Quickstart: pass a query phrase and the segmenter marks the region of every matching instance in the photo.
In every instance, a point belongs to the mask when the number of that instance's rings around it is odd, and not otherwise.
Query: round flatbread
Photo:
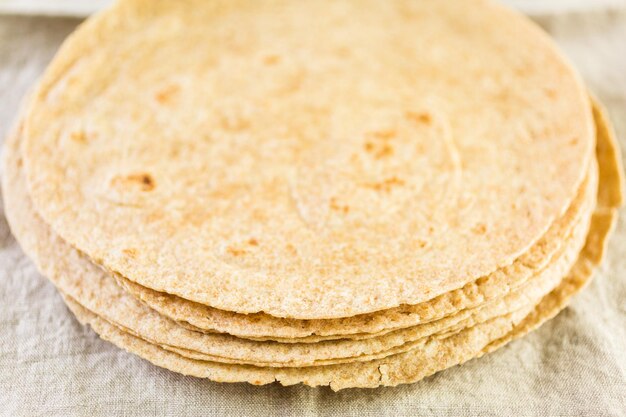
[[[312,0],[255,2],[223,0],[127,0],[92,18],[70,37],[47,70],[27,112],[23,153],[29,189],[36,209],[59,236],[109,270],[143,286],[227,311],[304,319],[347,317],[427,301],[512,263],[538,241],[572,203],[593,158],[593,122],[587,94],[580,79],[542,31],[524,17],[486,1],[460,2],[345,0],[329,3]]]
[[[65,301],[81,321],[89,324],[103,338],[162,367],[181,373],[223,382],[247,382],[258,385],[276,382],[286,385],[301,383],[312,386],[328,385],[334,390],[357,387],[395,386],[399,384],[415,382],[434,373],[492,351],[536,328],[555,315],[567,305],[571,298],[587,284],[604,255],[607,241],[617,219],[618,209],[623,203],[623,173],[618,148],[609,125],[599,106],[595,104],[594,110],[598,124],[598,144],[597,151],[599,174],[598,206],[594,213],[585,245],[576,263],[557,288],[549,294],[521,321],[513,314],[467,329],[447,338],[434,340],[427,348],[414,350],[387,358],[368,362],[304,368],[277,369],[235,365],[227,365],[195,360],[170,352],[124,332],[70,300]]]

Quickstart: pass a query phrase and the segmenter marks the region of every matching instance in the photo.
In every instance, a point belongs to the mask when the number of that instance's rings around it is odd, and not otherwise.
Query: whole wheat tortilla
[[[597,154],[599,169],[598,205],[594,213],[586,243],[577,262],[558,287],[543,299],[527,317],[517,324],[517,317],[501,317],[465,330],[445,339],[435,339],[426,347],[383,359],[368,362],[305,368],[274,369],[239,365],[227,365],[189,359],[165,350],[124,332],[69,300],[68,304],[80,320],[90,324],[101,337],[162,367],[181,373],[223,382],[247,382],[259,385],[277,381],[285,386],[300,383],[313,386],[328,385],[334,390],[355,387],[375,387],[383,385],[390,386],[417,381],[436,372],[490,352],[511,340],[527,333],[555,315],[566,306],[572,296],[584,287],[603,258],[608,238],[617,218],[617,209],[623,202],[623,181],[619,151],[610,127],[597,104],[595,104],[598,137]]]
[[[372,360],[418,348],[427,344],[433,334],[458,332],[463,329],[524,308],[529,309],[560,282],[561,278],[572,265],[583,244],[588,228],[588,219],[580,219],[571,236],[564,236],[568,241],[555,260],[528,283],[505,297],[479,308],[464,310],[443,319],[388,334],[379,338],[362,341],[347,340],[306,345],[252,342],[227,335],[205,334],[184,329],[138,302],[118,287],[113,278],[55,235],[34,211],[27,194],[19,150],[19,131],[7,140],[4,157],[4,186],[6,214],[14,234],[27,254],[34,260],[38,267],[65,295],[100,317],[147,341],[198,359],[227,363],[242,363],[263,366],[308,366]],[[598,185],[595,164],[589,175],[587,194],[595,194]],[[596,198],[586,198],[590,210]]]
[[[508,265],[528,250],[570,206],[593,158],[593,123],[588,98],[581,80],[544,33],[524,17],[488,2],[343,0],[337,1],[125,0],[86,22],[67,40],[44,75],[27,114],[23,153],[29,188],[36,209],[59,236],[108,269],[143,286],[228,311],[305,319],[346,317],[426,301]]]
[[[448,338],[432,340],[430,346],[376,361],[319,367],[282,369],[262,368],[238,365],[226,365],[204,361],[193,360],[165,350],[124,332],[69,300],[65,300],[82,323],[88,323],[103,338],[130,352],[146,359],[159,366],[181,373],[223,382],[247,382],[258,385],[276,382],[286,385],[301,383],[312,386],[328,385],[334,390],[357,387],[395,386],[399,384],[415,382],[434,373],[490,352],[514,339],[526,334],[557,314],[588,281],[602,256],[607,238],[616,219],[617,212],[615,208],[604,207],[594,214],[587,244],[579,260],[557,289],[552,292],[525,318],[517,324],[502,317],[458,333]],[[622,192],[614,189],[613,197]]]
[[[225,333],[255,340],[272,340],[287,343],[311,343],[342,338],[362,339],[380,336],[388,332],[437,320],[461,310],[479,307],[490,300],[502,297],[526,283],[530,278],[547,265],[561,248],[563,237],[571,234],[575,224],[588,216],[595,204],[596,181],[585,181],[574,201],[563,217],[559,218],[538,242],[510,265],[457,289],[416,305],[404,305],[393,309],[341,319],[313,320],[284,319],[261,313],[244,315],[213,308],[169,294],[155,291],[118,276],[117,280],[127,291],[158,312],[193,330]]]

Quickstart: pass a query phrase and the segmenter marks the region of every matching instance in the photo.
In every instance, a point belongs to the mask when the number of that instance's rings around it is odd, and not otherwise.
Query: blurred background
[[[94,12],[113,0],[0,0],[0,12],[7,13],[33,13],[53,15],[76,16],[85,16]],[[502,2],[531,15],[545,15],[545,14],[604,9],[613,9],[626,8],[626,0],[552,0],[548,1],[542,0],[503,0]]]

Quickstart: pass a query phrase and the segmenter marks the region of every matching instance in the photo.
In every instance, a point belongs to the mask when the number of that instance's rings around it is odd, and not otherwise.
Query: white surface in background
[[[530,15],[546,15],[571,12],[584,12],[596,10],[611,9],[626,9],[626,0],[501,0],[503,3],[516,8]]]
[[[106,6],[112,0],[0,0],[0,13],[33,14],[75,16],[86,16]],[[504,3],[514,7],[530,15],[547,15],[556,13],[589,11],[595,9],[626,9],[626,0],[508,0],[500,0]]]
[[[13,14],[33,14],[67,16],[76,16],[81,17],[86,16],[102,8],[112,1],[108,0],[0,0],[0,13]]]

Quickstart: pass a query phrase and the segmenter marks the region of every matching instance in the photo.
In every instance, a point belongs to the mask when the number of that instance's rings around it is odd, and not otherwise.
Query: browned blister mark
[[[333,196],[330,200],[330,208],[333,210],[341,212],[345,214],[349,213],[350,209],[349,205],[345,205],[339,204],[338,200],[334,197]]]
[[[262,58],[262,62],[266,65],[271,66],[280,63],[281,59],[280,55],[270,54],[266,55]]]
[[[137,173],[124,176],[119,176],[115,177],[112,181],[113,186],[117,188],[130,187],[138,187],[142,191],[150,191],[154,189],[156,185],[155,181],[150,174],[146,173]]]
[[[226,252],[230,255],[236,257],[242,256],[246,254],[247,253],[244,249],[231,246],[229,246],[226,248]]]
[[[365,151],[373,155],[375,159],[379,159],[393,155],[394,149],[390,144],[386,143],[380,143],[366,142],[364,146]]]
[[[296,256],[297,254],[297,250],[293,244],[289,243],[285,245],[285,247],[288,253],[292,256]]]
[[[165,104],[169,103],[173,99],[174,95],[178,92],[179,88],[177,85],[170,85],[163,88],[156,93],[155,96],[156,101],[161,104]]]
[[[417,246],[421,249],[422,249],[426,248],[429,244],[428,241],[422,239],[418,239],[416,242]]]
[[[432,117],[429,113],[425,112],[406,111],[408,112],[405,113],[405,117],[410,120],[418,123],[425,124],[430,124],[432,121]]]
[[[472,232],[475,234],[482,235],[486,233],[487,229],[486,225],[482,223],[478,223],[472,228]]]
[[[375,138],[383,140],[390,140],[396,137],[397,133],[395,129],[383,129],[372,132],[371,131],[371,135]]]
[[[366,184],[366,187],[371,188],[377,191],[389,192],[395,187],[403,186],[405,184],[404,180],[394,176],[386,179],[380,182]]]
[[[82,130],[79,130],[75,131],[70,134],[70,138],[75,142],[83,144],[86,144],[88,140],[87,141],[87,136],[85,132]]]

